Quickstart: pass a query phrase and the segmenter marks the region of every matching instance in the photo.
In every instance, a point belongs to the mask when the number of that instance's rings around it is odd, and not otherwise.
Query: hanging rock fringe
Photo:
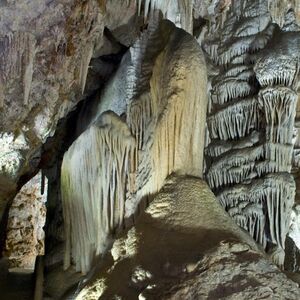
[[[64,268],[69,268],[72,257],[75,261],[76,270],[85,273],[91,268],[92,259],[104,251],[106,246],[107,236],[123,224],[125,208],[126,186],[130,184],[129,167],[135,142],[127,126],[113,112],[107,112],[102,115],[97,123],[93,125],[78,138],[65,155],[62,166],[62,175],[61,179],[63,208],[65,224],[66,244]]]

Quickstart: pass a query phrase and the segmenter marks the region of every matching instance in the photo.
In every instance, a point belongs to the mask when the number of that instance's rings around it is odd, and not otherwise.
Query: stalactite
[[[255,131],[252,131],[250,135],[246,136],[245,137],[235,141],[235,140],[231,141],[229,140],[224,143],[223,141],[219,140],[215,140],[208,145],[205,150],[205,154],[208,156],[213,157],[217,157],[231,150],[247,148],[252,147],[259,142],[259,132]]]
[[[300,12],[300,1],[298,0],[268,0],[268,8],[272,16],[274,22],[275,21],[281,27],[284,23],[284,18],[286,13],[289,9],[293,8],[298,16]]]
[[[1,84],[0,99],[0,107],[4,107],[4,93],[5,83],[11,79],[15,79],[22,74],[22,78],[21,81],[23,85],[23,103],[27,106],[29,99],[31,86],[34,69],[34,60],[36,49],[36,38],[32,34],[25,32],[16,32],[0,38],[0,50],[1,48],[0,57],[0,80]]]
[[[62,166],[62,195],[66,237],[65,268],[69,268],[72,257],[76,266],[76,270],[85,273],[90,269],[93,258],[104,252],[107,236],[123,224],[125,209],[126,185],[131,183],[129,174],[130,160],[135,142],[126,125],[113,112],[108,112],[100,116],[99,120],[78,138],[65,155]]]
[[[276,172],[289,172],[291,171],[291,161],[292,149],[291,145],[289,145],[282,143],[276,143],[268,142],[264,144],[265,159],[269,162],[274,162],[276,163]],[[271,172],[275,172],[275,171],[268,171]]]
[[[215,93],[217,98],[213,98],[213,103],[224,104],[231,101],[236,98],[242,98],[247,97],[254,93],[255,91],[255,87],[248,82],[246,81],[242,81],[238,79],[235,80],[231,78],[228,78],[227,80],[221,81],[214,85],[213,89],[213,93]]]
[[[258,179],[247,185],[237,185],[221,192],[218,197],[223,206],[235,213],[244,215],[253,214],[264,217],[269,221],[263,224],[264,228],[259,227],[260,234],[258,239],[265,248],[267,244],[266,233],[268,233],[272,243],[277,244],[283,249],[284,249],[286,235],[289,229],[290,211],[293,205],[295,189],[295,184],[291,175],[282,173],[266,175],[263,179]],[[251,225],[256,228],[257,224],[254,223]],[[248,203],[252,203],[250,207]]]
[[[206,177],[208,181],[211,188],[218,188],[229,184],[242,182],[248,178],[251,173],[255,171],[255,161],[259,160],[263,157],[264,151],[263,147],[260,145],[255,147],[240,149],[231,151],[223,155],[211,164]]]
[[[258,126],[258,114],[257,103],[256,99],[249,98],[251,99],[245,99],[232,104],[224,108],[211,116],[207,118],[207,123],[210,133],[212,139],[218,138],[222,140],[226,140],[231,139],[240,138],[244,137],[249,134],[252,130]]]
[[[268,13],[263,14],[261,11],[259,15],[250,17],[250,16],[245,18],[241,20],[241,22],[238,27],[233,34],[234,37],[246,37],[251,35],[255,35],[266,29],[270,22],[270,17]]]
[[[27,40],[27,45],[24,59],[25,71],[23,76],[24,100],[24,104],[26,105],[28,104],[31,86],[33,76],[34,68],[34,59],[36,50],[35,46],[36,42],[35,38],[33,36],[29,36]]]
[[[4,94],[5,94],[4,91],[4,84],[1,79],[1,75],[0,78],[0,108],[1,110],[4,106],[5,97]]]
[[[299,68],[299,61],[295,54],[298,50],[298,39],[293,32],[289,37],[282,36],[274,24],[270,24],[271,18],[265,1],[235,1],[225,20],[224,25],[210,40],[204,43],[204,47],[221,71],[212,81],[211,98],[211,114],[206,122],[212,142],[206,148],[208,166],[206,177],[210,185],[219,196],[220,202],[237,223],[251,234],[270,254],[278,265],[283,265],[285,237],[288,229],[289,216],[293,201],[295,185],[290,174],[291,168],[293,129],[297,98],[296,90]],[[290,40],[289,48],[284,45]],[[260,85],[255,84],[257,78]],[[279,39],[273,40],[273,35]]]
[[[273,86],[266,88],[262,89],[259,94],[260,105],[264,110],[264,114],[267,126],[267,140],[274,143],[278,143],[291,144],[292,140],[294,119],[295,117],[296,105],[298,98],[297,93],[288,88],[279,86]]]
[[[289,32],[295,32],[300,31],[300,27],[298,23],[298,22],[294,8],[292,8],[287,11],[287,12],[284,19],[284,23],[281,29],[284,31]],[[299,15],[299,12],[298,13]]]
[[[165,44],[164,40],[158,43],[159,39],[159,14],[154,14],[151,19],[147,31],[143,33],[138,41],[130,48],[131,64],[128,69],[127,73],[126,102],[129,103],[132,101],[145,91],[149,90],[149,81],[152,75],[153,61],[159,51],[163,48]],[[146,52],[147,54],[147,60],[146,57]]]
[[[80,66],[79,77],[79,81],[81,89],[82,94],[84,93],[88,72],[90,62],[92,58],[93,54],[94,47],[93,44],[88,44],[84,50],[82,54],[81,62]]]
[[[194,0],[178,0],[174,1],[166,0],[138,0],[138,11],[141,15],[141,8],[144,7],[144,19],[148,18],[148,16],[152,14],[154,10],[160,10],[165,18],[170,20],[177,26],[185,30],[191,34],[193,30],[193,8]]]

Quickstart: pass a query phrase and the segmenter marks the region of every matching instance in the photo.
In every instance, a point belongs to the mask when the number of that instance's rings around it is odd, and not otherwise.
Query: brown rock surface
[[[82,93],[89,94],[88,90],[84,91],[91,58],[106,54],[107,48],[101,46],[107,41],[103,37],[104,26],[111,29],[113,33],[133,19],[136,11],[135,1],[108,1],[46,0],[36,1],[26,0],[24,1],[1,1],[0,32],[0,217],[9,197],[13,197],[17,187],[17,183],[21,175],[37,168],[30,162],[34,156],[39,157],[39,149],[45,141],[55,130],[58,120],[66,116],[83,97]],[[126,31],[122,30],[116,36],[122,38]],[[131,26],[132,33],[133,37],[136,33],[136,27]]]
[[[202,180],[194,177],[171,176],[167,179],[163,188],[146,210],[139,218],[135,226],[116,240],[109,254],[100,268],[94,270],[94,274],[76,299],[111,299],[118,296],[125,299],[219,299],[223,294],[230,299],[252,299],[254,294],[256,299],[261,299],[267,295],[276,299],[297,299],[300,294],[296,284],[289,280],[260,252],[252,239],[231,220],[229,216],[225,213],[208,187]]]
[[[8,257],[10,271],[15,272],[33,272],[35,267],[36,256],[44,254],[44,232],[43,228],[46,220],[46,208],[45,203],[47,199],[47,185],[43,196],[41,193],[41,174],[39,173],[24,186],[14,199],[10,208],[7,229],[7,233],[6,246],[4,254]]]

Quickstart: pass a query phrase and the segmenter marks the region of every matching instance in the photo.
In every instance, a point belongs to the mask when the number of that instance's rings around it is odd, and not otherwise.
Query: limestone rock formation
[[[223,206],[242,228],[246,229],[266,250],[272,252],[274,261],[280,265],[284,263],[285,238],[289,229],[290,216],[295,194],[295,185],[291,170],[293,154],[293,131],[297,99],[299,52],[299,34],[295,32],[283,32],[271,22],[271,15],[266,1],[236,1],[229,12],[227,17],[214,39],[207,41],[206,48],[220,72],[212,78],[210,113],[207,122],[211,141],[206,149],[207,157],[207,179]]]
[[[204,145],[205,116],[207,99],[206,94],[206,67],[200,47],[193,38],[167,21],[159,22],[159,16],[155,16],[147,30],[123,59],[119,71],[108,85],[108,89],[104,92],[95,117],[89,128],[76,140],[65,155],[62,167],[62,195],[67,244],[66,251],[65,268],[69,267],[71,262],[70,253],[78,271],[85,273],[91,268],[92,259],[105,251],[108,236],[124,225],[124,220],[133,216],[141,200],[159,191],[166,177],[174,171],[201,177],[203,165],[203,151],[198,152]],[[121,96],[118,90],[114,90],[115,80],[119,83],[126,74],[124,92]],[[120,117],[106,111],[115,109]],[[146,46],[151,44],[158,46],[152,49]],[[122,121],[122,114],[126,114],[126,120]]]
[[[42,183],[42,178],[41,173],[39,173],[22,187],[20,191],[13,200],[12,204],[9,211],[7,230],[6,245],[4,255],[9,259],[9,270],[12,272],[34,272],[36,257],[44,254],[44,232],[43,228],[46,220],[46,210],[45,203],[47,200],[47,182]]]
[[[129,176],[130,160],[133,156],[133,149],[135,141],[126,125],[113,113],[103,113],[97,122],[79,137],[66,154],[62,167],[62,195],[65,225],[66,247],[65,269],[71,265],[71,257],[75,260],[76,270],[85,273],[90,269],[93,257],[104,252],[108,235],[123,224],[126,195],[126,186],[131,184]]]
[[[300,299],[298,286],[285,277],[284,272],[296,282],[300,283],[300,219],[299,215],[300,141],[299,69],[300,61],[300,0],[175,0],[2,0],[0,4],[0,279],[1,299],[99,299],[264,299]],[[31,270],[33,274],[9,273],[8,269],[18,272]],[[45,175],[48,179],[48,194],[44,188]]]
[[[109,254],[105,258],[101,268],[95,268],[93,276],[75,299],[111,299],[115,298],[130,299],[219,299],[224,296],[228,299],[299,299],[300,293],[297,284],[290,280],[258,250],[253,240],[233,222],[218,203],[206,183],[198,178],[190,177],[171,176],[165,181],[165,185],[139,218],[135,226],[115,241]]]
[[[135,1],[111,1],[106,6],[104,1],[93,0],[89,1],[64,0],[46,1],[10,1],[1,1],[0,36],[0,170],[0,218],[9,197],[14,196],[20,176],[35,171],[40,157],[40,148],[47,138],[54,133],[58,120],[66,116],[83,97],[83,93],[90,94],[85,88],[89,67],[92,58],[98,57],[106,53],[100,49],[104,39],[103,34],[105,25],[115,31],[135,15],[136,7]]]

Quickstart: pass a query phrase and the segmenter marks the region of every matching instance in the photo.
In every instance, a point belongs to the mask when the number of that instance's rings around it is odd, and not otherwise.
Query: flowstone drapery
[[[297,44],[290,33],[283,32],[272,23],[267,3],[262,1],[235,1],[216,39],[208,41],[204,46],[221,73],[211,79],[210,113],[207,122],[211,142],[206,148],[207,162],[207,180],[223,206],[238,224],[245,229],[270,253],[277,264],[283,265],[284,259],[285,238],[289,229],[290,215],[295,193],[295,183],[291,174],[293,130],[297,97],[295,86],[297,80],[299,52],[291,43]]]
[[[102,95],[96,116],[89,127],[73,144],[64,157],[62,168],[62,195],[66,233],[66,246],[65,269],[74,261],[77,270],[85,273],[89,271],[93,259],[104,251],[108,245],[110,236],[123,225],[125,219],[132,218],[140,202],[159,191],[166,177],[173,172],[202,177],[206,106],[207,102],[206,91],[207,85],[205,61],[199,46],[192,36],[177,28],[170,21],[159,21],[159,16],[155,16],[147,30],[125,56],[118,71]],[[114,80],[120,83],[125,73],[125,78],[122,82],[123,88],[115,89]],[[116,109],[119,115],[107,111]],[[112,99],[119,99],[118,103],[109,101]],[[125,91],[121,96],[120,90]]]

